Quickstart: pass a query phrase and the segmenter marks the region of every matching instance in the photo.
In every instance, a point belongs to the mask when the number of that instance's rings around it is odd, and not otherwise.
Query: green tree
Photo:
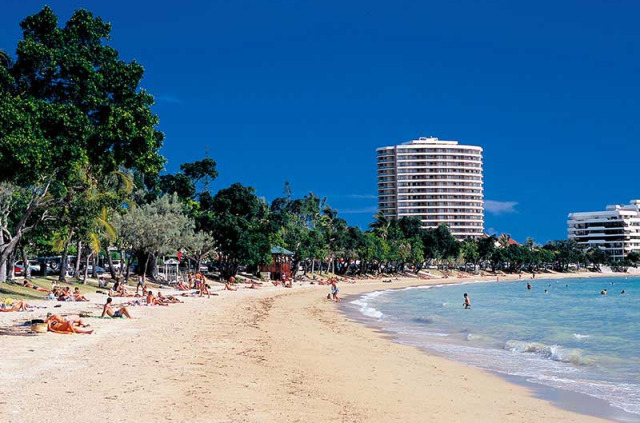
[[[474,266],[474,273],[476,270],[477,264],[480,259],[480,254],[478,250],[478,244],[475,240],[471,239],[467,239],[462,243],[461,250],[464,259],[466,263],[472,263]]]
[[[161,197],[151,203],[135,207],[120,215],[115,216],[114,223],[119,238],[138,259],[138,272],[155,278],[157,274],[156,262],[159,255],[177,253],[193,229],[194,223],[184,212],[181,203],[175,194]]]
[[[256,266],[266,263],[270,260],[270,244],[268,214],[268,208],[265,202],[257,197],[253,188],[236,183],[228,188],[221,190],[213,197],[211,205],[212,218],[210,223],[211,233],[217,243],[220,259],[222,276],[226,279],[235,275],[240,264],[245,264]]]
[[[0,70],[0,180],[13,183],[28,190],[29,196],[25,206],[19,213],[22,217],[11,227],[2,228],[3,237],[0,241],[0,267],[5,266],[7,259],[25,233],[32,230],[48,211],[102,181],[104,176],[123,169],[131,169],[144,174],[157,174],[165,162],[158,152],[164,136],[156,130],[158,119],[152,112],[153,97],[139,87],[144,68],[135,62],[127,63],[119,59],[117,51],[106,44],[112,26],[85,10],[77,10],[63,28],[58,26],[58,19],[49,7],[44,7],[42,11],[23,20],[21,24],[23,38],[18,45],[15,62],[7,69]]]
[[[374,215],[374,220],[369,226],[373,233],[374,233],[378,236],[383,239],[387,238],[390,225],[390,221],[386,217],[380,210]]]
[[[627,254],[626,259],[632,266],[637,267],[640,262],[640,253],[634,251]]]
[[[601,270],[600,267],[601,265],[609,263],[609,259],[605,251],[597,247],[593,247],[587,251],[587,260],[593,265],[594,269],[599,272]]]

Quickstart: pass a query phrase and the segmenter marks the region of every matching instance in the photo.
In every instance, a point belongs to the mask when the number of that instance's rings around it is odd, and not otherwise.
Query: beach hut
[[[178,282],[179,274],[179,266],[180,262],[174,258],[170,258],[163,263],[165,281],[170,284]]]
[[[294,253],[279,246],[276,246],[271,249],[272,261],[268,266],[264,266],[261,270],[263,272],[269,272],[271,280],[283,280],[283,278],[290,279],[292,275],[292,271],[291,267],[292,261],[292,257]]]

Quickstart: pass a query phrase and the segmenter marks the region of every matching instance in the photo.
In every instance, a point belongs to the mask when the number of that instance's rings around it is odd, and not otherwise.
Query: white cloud
[[[514,208],[519,202],[509,201],[484,200],[484,207],[486,211],[492,214],[498,215],[508,213],[514,213],[518,211]]]

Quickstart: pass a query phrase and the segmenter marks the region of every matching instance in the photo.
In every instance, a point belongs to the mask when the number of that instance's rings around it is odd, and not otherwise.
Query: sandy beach
[[[544,421],[589,422],[602,420],[556,408],[547,401],[534,398],[528,390],[489,373],[428,354],[413,347],[397,344],[374,330],[343,316],[337,305],[325,299],[328,287],[305,285],[293,289],[269,288],[222,293],[209,299],[185,298],[185,303],[164,307],[132,307],[133,320],[87,319],[96,333],[89,335],[0,336],[1,371],[0,412],[5,422],[81,422],[105,420],[122,422],[161,421],[196,422],[539,422]],[[463,279],[430,281],[411,279],[388,283],[360,281],[339,286],[343,295],[359,294],[367,291],[433,283],[459,282]],[[23,320],[56,310],[70,312],[66,302],[61,309],[38,310],[32,313],[4,313]],[[75,303],[73,308],[98,312],[96,305]],[[553,278],[581,276],[552,274]],[[0,316],[4,325],[10,317]]]

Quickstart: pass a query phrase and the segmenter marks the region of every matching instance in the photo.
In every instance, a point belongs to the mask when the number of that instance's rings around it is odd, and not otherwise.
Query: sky
[[[637,23],[640,2],[632,0],[578,0],[522,2],[507,0],[392,1],[196,0],[171,1],[1,0],[0,47],[13,53],[21,34],[18,22],[48,4],[64,23],[75,8],[87,8],[113,25],[111,43],[125,60],[141,62],[146,71],[142,86],[157,98],[156,112],[166,138],[162,153],[168,159],[167,171],[175,172],[181,163],[202,159],[206,153],[218,163],[219,178],[210,186],[216,191],[238,181],[256,188],[258,195],[270,200],[282,194],[285,181],[290,181],[295,197],[312,191],[327,200],[351,224],[366,228],[376,210],[376,148],[428,136],[483,146],[486,208],[485,228],[489,232],[508,233],[521,242],[531,235],[537,242],[566,238],[567,214],[573,211],[591,211],[639,198],[640,135],[640,27]]]

